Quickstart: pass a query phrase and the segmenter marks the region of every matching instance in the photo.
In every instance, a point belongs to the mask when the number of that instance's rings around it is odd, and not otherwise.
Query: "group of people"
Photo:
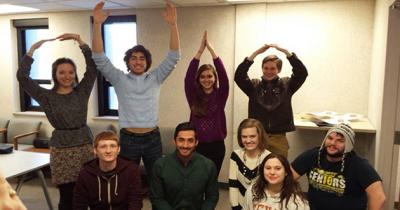
[[[141,45],[137,45],[126,51],[124,58],[129,74],[117,69],[104,54],[101,26],[110,14],[103,10],[104,2],[98,3],[93,10],[93,25],[92,50],[77,34],[64,34],[54,39],[41,40],[33,45],[23,58],[17,73],[17,78],[23,89],[40,104],[54,129],[50,142],[50,164],[53,183],[57,185],[60,193],[59,210],[81,209],[141,209],[144,193],[138,165],[142,159],[150,185],[149,192],[152,208],[157,210],[182,209],[215,209],[219,198],[217,178],[225,155],[226,119],[224,110],[229,92],[229,83],[227,74],[221,58],[217,55],[205,31],[198,50],[189,65],[184,81],[185,94],[191,111],[189,121],[177,125],[174,135],[175,152],[162,157],[161,137],[157,125],[160,88],[163,82],[172,72],[180,58],[180,47],[176,8],[167,0],[164,18],[170,29],[169,52],[159,65],[150,70],[152,62],[151,52]],[[237,133],[239,149],[233,151],[230,157],[229,172],[229,196],[232,209],[259,210],[263,209],[334,210],[340,209],[351,210],[382,210],[385,198],[380,177],[370,164],[353,152],[355,133],[349,125],[341,124],[330,129],[320,147],[304,152],[290,164],[287,159],[289,145],[285,133],[295,130],[291,101],[292,96],[304,83],[308,74],[305,66],[294,53],[274,44],[265,44],[245,59],[237,68],[234,79],[237,85],[249,97],[248,118],[240,123]],[[54,87],[49,90],[41,87],[29,77],[34,52],[45,43],[55,40],[74,40],[78,42],[86,61],[86,71],[82,80],[78,81],[76,64],[69,58],[59,58],[53,63],[52,72]],[[89,97],[98,71],[114,86],[119,102],[119,116],[120,136],[108,131],[102,132],[94,138],[86,122]],[[293,69],[290,77],[279,77],[283,61],[276,55],[266,56],[262,62],[262,79],[250,79],[247,73],[255,57],[272,48],[285,54]],[[308,195],[304,195],[297,181],[302,174],[307,174],[309,185]],[[201,56],[207,48],[215,65],[204,64],[199,67]]]

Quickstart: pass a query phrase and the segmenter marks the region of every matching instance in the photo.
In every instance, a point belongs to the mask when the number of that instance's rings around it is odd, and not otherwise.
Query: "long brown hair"
[[[75,76],[74,83],[75,81],[74,88],[77,84],[78,86],[79,81],[77,73],[76,66],[73,60],[68,58],[64,58],[59,58],[55,61],[53,62],[52,67],[52,77],[54,84],[53,88],[51,89],[57,91],[60,85],[59,81],[57,79],[57,75],[56,77],[57,71],[59,69],[57,69],[59,65],[64,64],[70,64],[73,68],[74,74],[75,72]]]
[[[237,135],[238,145],[242,148],[244,148],[244,146],[241,138],[242,130],[246,128],[256,128],[258,136],[258,148],[262,151],[267,148],[267,135],[261,122],[257,120],[252,118],[247,118],[249,119],[244,119],[240,124],[238,128]]]
[[[208,107],[208,99],[207,95],[204,91],[200,83],[200,76],[203,72],[207,70],[211,70],[215,78],[214,89],[218,88],[217,83],[218,79],[216,71],[213,65],[209,64],[204,64],[199,67],[199,68],[196,74],[196,93],[193,105],[191,106],[191,110],[193,114],[197,116],[202,117],[206,116]]]
[[[261,164],[261,167],[259,167],[259,175],[256,181],[251,190],[253,195],[253,202],[256,201],[262,200],[263,198],[267,198],[265,191],[266,188],[268,188],[268,182],[265,178],[264,174],[264,170],[265,164],[267,160],[275,158],[279,160],[283,166],[287,174],[284,179],[283,184],[280,195],[280,206],[283,207],[283,201],[286,200],[285,204],[285,208],[287,209],[288,201],[293,197],[294,202],[297,210],[299,206],[296,201],[296,197],[299,197],[305,203],[305,198],[303,193],[297,181],[294,180],[293,176],[288,160],[284,156],[277,154],[271,153],[265,157]]]

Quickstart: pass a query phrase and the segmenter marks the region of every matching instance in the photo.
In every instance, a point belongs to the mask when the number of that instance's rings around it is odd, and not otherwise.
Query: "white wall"
[[[356,112],[368,115],[369,90],[374,16],[374,0],[349,0],[347,1],[326,1],[258,4],[231,6],[178,8],[178,21],[181,38],[182,58],[173,74],[167,79],[161,91],[160,106],[160,126],[174,127],[177,123],[188,119],[189,111],[183,91],[183,79],[188,63],[198,48],[203,29],[208,29],[210,39],[218,53],[224,61],[231,83],[231,92],[226,109],[228,124],[227,150],[220,181],[227,181],[228,161],[232,147],[236,142],[234,134],[239,122],[247,116],[247,98],[233,83],[233,74],[236,66],[247,56],[264,43],[276,43],[296,53],[308,68],[309,76],[303,86],[293,97],[294,112],[330,110],[341,112]],[[0,53],[0,75],[2,88],[0,104],[0,117],[13,117],[12,113],[19,111],[18,87],[15,78],[17,63],[15,32],[11,24],[11,19],[49,17],[50,37],[66,32],[80,33],[85,41],[90,42],[90,12],[66,12],[25,15],[0,16],[0,34],[3,49]],[[153,55],[154,64],[163,58],[168,48],[168,28],[163,22],[160,9],[145,9],[127,12],[137,14],[139,42],[149,48]],[[320,144],[323,133],[315,132],[300,131],[289,134],[291,148],[290,159],[312,145]],[[79,66],[84,66],[84,61],[77,46],[69,42],[52,44],[47,45],[54,53],[48,57],[53,60],[61,55],[73,58]],[[89,122],[97,113],[97,95],[94,89],[89,104]],[[254,77],[260,76],[260,65],[261,57],[257,58],[250,73]],[[290,75],[291,69],[289,63],[285,60],[282,75]],[[45,122],[43,135],[50,135],[51,127]],[[210,56],[205,52],[202,62],[211,63]],[[363,151],[370,146],[358,146]],[[23,118],[32,118],[32,116],[17,116]],[[83,75],[82,67],[78,74]],[[282,57],[278,52],[270,51]],[[46,117],[38,117],[44,121]]]
[[[231,6],[225,7],[212,7],[178,8],[178,23],[180,34],[182,59],[178,64],[176,69],[163,85],[161,90],[160,105],[160,125],[174,128],[180,122],[189,120],[189,107],[187,104],[183,87],[183,83],[188,64],[198,50],[204,30],[208,30],[208,37],[216,52],[223,61],[229,77],[231,86],[230,91],[232,94],[233,86],[233,74],[234,64],[233,60],[234,50],[234,44],[235,8]],[[154,61],[160,60],[164,56],[168,48],[169,32],[162,19],[161,15],[161,10],[148,9],[138,11],[137,15],[138,27],[138,33],[139,42],[143,44],[150,49],[154,57]],[[227,118],[228,134],[225,143],[227,150],[220,175],[220,181],[227,182],[229,159],[232,146],[231,144],[232,134],[232,116],[232,95],[231,93],[225,109]],[[201,63],[212,63],[211,55],[206,50],[201,57]]]
[[[320,1],[316,2],[298,2],[248,5],[237,6],[236,29],[236,48],[235,63],[236,67],[247,56],[260,47],[262,43],[276,43],[296,53],[306,66],[310,75],[304,84],[293,97],[293,108],[295,113],[304,112],[330,110],[338,112],[354,112],[368,115],[368,109],[372,38],[373,28],[374,1]],[[321,143],[324,132],[299,130],[288,135],[290,145],[289,160],[293,158],[306,149]],[[236,85],[234,91],[234,129],[247,115],[247,107],[248,99]],[[271,50],[256,58],[249,74],[256,78],[261,76],[261,61],[263,57],[271,53],[275,53],[284,59],[282,75],[288,77],[291,73],[291,66],[282,53]],[[374,136],[361,134],[356,138],[361,141],[357,143],[356,150],[365,156],[369,153]]]

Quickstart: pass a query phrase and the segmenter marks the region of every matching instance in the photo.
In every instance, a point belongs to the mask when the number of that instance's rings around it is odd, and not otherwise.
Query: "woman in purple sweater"
[[[225,149],[224,140],[226,136],[226,121],[224,109],[229,93],[229,81],[222,60],[215,54],[214,50],[207,39],[207,33],[205,30],[202,40],[201,45],[195,56],[189,65],[185,79],[185,91],[187,100],[191,110],[190,121],[196,128],[197,132],[197,138],[199,142],[196,151],[205,156],[214,162],[217,169],[218,175],[221,168],[225,153]],[[200,58],[206,47],[212,56],[215,68],[210,64],[205,64],[199,67]]]

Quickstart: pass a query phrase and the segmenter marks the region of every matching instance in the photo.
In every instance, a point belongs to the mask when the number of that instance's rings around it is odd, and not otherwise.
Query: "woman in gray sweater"
[[[81,168],[82,164],[90,160],[94,157],[92,144],[93,136],[87,124],[87,107],[90,94],[96,78],[97,70],[92,58],[92,54],[91,50],[86,43],[82,41],[79,35],[71,34],[64,34],[54,39],[42,40],[32,45],[30,49],[23,58],[17,73],[17,78],[24,90],[34,99],[39,103],[46,115],[50,123],[55,129],[50,140],[50,163],[52,179],[53,183],[57,185],[60,193],[59,210],[68,210],[72,209],[72,201],[73,189]],[[78,81],[76,66],[72,60],[68,58],[60,58],[55,61],[52,66],[52,78],[55,86],[51,89],[46,89],[42,87],[30,77],[30,71],[33,60],[33,53],[45,42],[56,40],[57,39],[62,41],[67,40],[74,40],[78,42],[86,61],[86,71],[82,80]]]

